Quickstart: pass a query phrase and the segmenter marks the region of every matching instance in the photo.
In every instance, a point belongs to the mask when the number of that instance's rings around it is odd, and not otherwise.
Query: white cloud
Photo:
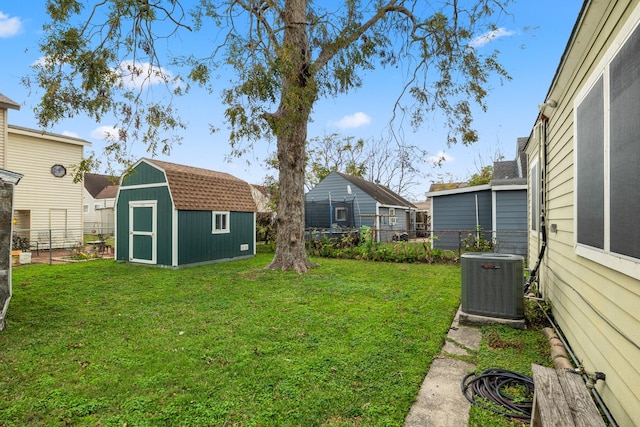
[[[152,69],[150,63],[135,63],[129,60],[120,63],[117,72],[124,86],[128,88],[141,88],[148,85],[160,84],[173,79],[173,76],[171,72],[165,69],[155,67]]]
[[[66,131],[66,130],[62,132],[62,135],[75,138],[80,138],[78,134],[74,132],[68,131]]]
[[[371,118],[366,114],[362,112],[358,112],[352,115],[348,115],[344,117],[336,123],[337,127],[342,129],[349,128],[357,128],[368,124],[371,122]]]
[[[128,60],[120,63],[117,68],[113,70],[115,74],[120,80],[123,86],[128,89],[141,89],[153,85],[162,84],[167,82],[176,85],[181,83],[174,80],[173,74],[169,71],[163,68],[154,67],[152,70],[150,63],[135,63],[132,61]],[[33,67],[45,67],[51,59],[43,56],[35,60],[31,65]]]
[[[452,162],[454,159],[451,155],[441,150],[435,155],[428,157],[428,161],[434,165],[440,166],[445,163],[450,162]]]
[[[118,130],[112,126],[100,126],[92,131],[90,135],[92,138],[97,139],[103,140],[118,139]]]
[[[0,38],[9,38],[21,33],[23,30],[23,23],[19,17],[10,17],[6,14],[0,11]]]
[[[43,56],[41,56],[38,58],[33,62],[31,64],[32,67],[43,67],[47,65],[47,57]]]
[[[502,27],[488,32],[475,38],[470,42],[470,46],[476,48],[481,47],[489,43],[498,38],[503,37],[510,36],[516,33],[515,32],[506,30],[504,27]]]

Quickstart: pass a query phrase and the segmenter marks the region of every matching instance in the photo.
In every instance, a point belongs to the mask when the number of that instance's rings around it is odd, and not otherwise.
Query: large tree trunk
[[[281,60],[282,91],[279,108],[272,118],[271,125],[277,137],[279,170],[279,197],[277,209],[277,239],[274,259],[268,267],[273,269],[292,270],[299,272],[307,272],[312,266],[306,253],[304,229],[304,191],[307,127],[313,103],[318,95],[310,69],[310,50],[306,25],[307,0],[286,0],[283,12],[283,16],[285,23],[282,49],[279,53]]]
[[[290,123],[285,135],[278,136],[279,179],[280,193],[277,209],[277,238],[275,256],[269,267],[273,269],[292,270],[299,272],[307,272],[313,265],[308,259],[306,251],[304,229],[304,190],[305,168],[305,152],[307,121],[296,120],[295,124]]]

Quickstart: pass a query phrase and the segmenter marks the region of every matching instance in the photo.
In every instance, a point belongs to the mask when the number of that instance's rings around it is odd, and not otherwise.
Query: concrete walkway
[[[468,355],[470,351],[479,349],[481,333],[478,328],[459,324],[460,310],[458,310],[448,333],[448,339],[441,352],[434,360],[420,389],[416,399],[405,421],[404,427],[459,427],[468,425],[470,403],[463,395],[461,389],[461,383],[465,375],[475,370],[475,365],[450,357],[454,355]]]

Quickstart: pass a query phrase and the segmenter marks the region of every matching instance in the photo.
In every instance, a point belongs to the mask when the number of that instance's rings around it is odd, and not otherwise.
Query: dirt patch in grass
[[[500,337],[500,335],[495,331],[490,331],[485,338],[488,346],[494,349],[503,349],[505,348],[522,349],[523,345],[522,342],[514,342],[506,340]]]

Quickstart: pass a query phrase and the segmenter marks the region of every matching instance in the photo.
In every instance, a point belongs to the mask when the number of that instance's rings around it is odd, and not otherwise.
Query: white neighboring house
[[[55,134],[8,124],[8,109],[19,110],[19,105],[0,93],[0,168],[17,172],[23,175],[20,186],[16,188],[14,196],[14,231],[30,240],[32,247],[48,248],[50,243],[55,247],[68,247],[82,242],[83,208],[83,185],[73,181],[72,169],[82,161],[85,147],[92,145],[88,141],[78,138]]]
[[[84,224],[84,230],[86,234],[113,234],[115,222],[114,208],[115,204],[115,199],[118,191],[117,178],[106,175],[84,173],[84,202],[83,206]]]

